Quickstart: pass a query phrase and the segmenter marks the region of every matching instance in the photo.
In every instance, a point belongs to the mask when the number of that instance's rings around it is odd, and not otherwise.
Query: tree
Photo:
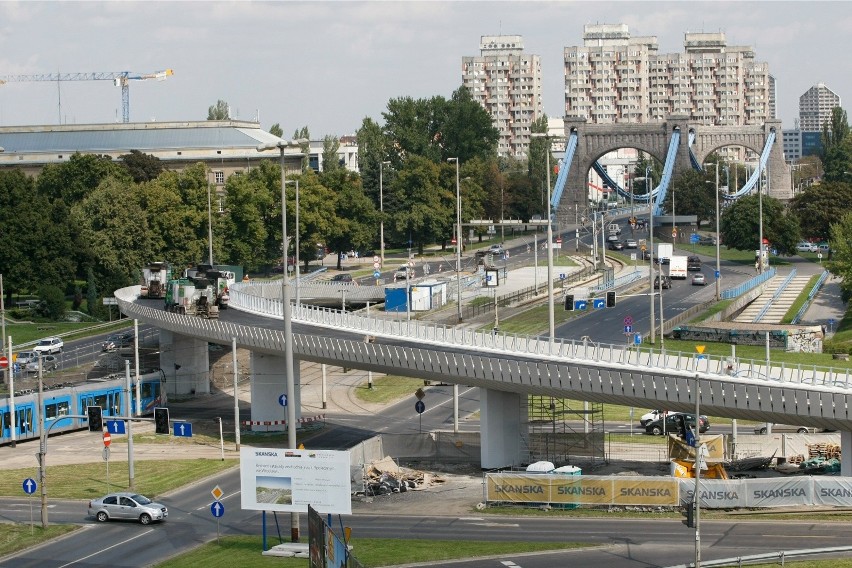
[[[395,167],[399,167],[401,163],[397,155],[388,151],[389,143],[380,126],[370,118],[364,118],[361,127],[356,133],[358,144],[358,161],[362,182],[365,192],[371,199],[378,210],[380,203],[380,172],[381,162],[388,161],[396,157],[396,165],[392,164],[384,166],[384,176]]]
[[[366,194],[359,176],[342,168],[338,168],[329,172],[324,171],[321,177],[323,189],[333,196],[332,201],[325,203],[317,203],[315,207],[320,211],[328,210],[333,203],[333,216],[324,216],[323,221],[324,228],[320,234],[320,224],[311,234],[311,228],[314,223],[309,222],[306,227],[307,231],[302,240],[302,251],[307,256],[319,243],[323,243],[337,253],[337,268],[341,268],[340,253],[353,249],[363,251],[377,241],[379,221],[378,213],[374,204]],[[311,198],[316,199],[314,187],[310,186]]]
[[[825,172],[824,179],[828,181],[841,181],[850,177],[848,172],[852,172],[852,141],[849,136],[850,130],[846,112],[840,107],[834,107],[830,121],[823,125],[821,137],[822,144],[821,157]]]
[[[209,107],[207,120],[214,121],[223,121],[230,120],[230,109],[229,105],[226,101],[219,99],[215,105]]]
[[[36,180],[37,190],[51,200],[62,199],[70,206],[82,200],[104,180],[111,177],[127,180],[131,179],[129,172],[125,166],[119,162],[113,161],[111,157],[101,155],[73,153],[67,162],[59,164],[47,164]]]
[[[283,136],[283,130],[280,125],[279,123],[275,123],[270,127],[269,132],[271,134],[280,138],[284,137]]]
[[[852,211],[852,183],[836,182],[825,182],[817,186],[811,186],[794,196],[790,204],[790,211],[797,218],[804,236],[821,240],[829,240],[831,225],[841,216]]]
[[[163,165],[159,158],[152,155],[143,153],[137,150],[131,150],[129,154],[122,155],[119,159],[122,162],[132,178],[137,184],[155,179],[161,174],[164,169]]]
[[[725,209],[720,221],[720,229],[722,236],[722,241],[727,247],[739,250],[757,250],[759,229],[759,195],[750,195],[739,199]],[[782,203],[774,198],[763,196],[762,200],[763,216],[763,236],[780,255],[795,255],[795,247],[800,239],[800,230],[797,219],[793,215],[786,212]]]
[[[63,320],[66,313],[65,299],[61,289],[54,285],[43,285],[38,289],[38,294],[41,301],[38,307],[38,314],[54,321]]]
[[[845,302],[852,296],[852,241],[848,238],[852,231],[852,212],[846,212],[837,222],[832,224],[830,228],[831,258],[826,264],[827,268],[835,275],[841,278],[841,286],[842,296]]]
[[[659,185],[662,178],[662,164],[650,155],[640,152],[639,158],[634,169],[634,177],[643,179],[634,181],[633,186],[634,196],[639,195],[646,195]],[[650,181],[645,175],[650,174]]]
[[[253,271],[273,263],[280,259],[280,244],[271,259],[267,244],[270,232],[275,230],[269,220],[276,219],[280,228],[280,209],[275,210],[276,196],[273,189],[275,176],[280,177],[280,168],[270,161],[263,161],[258,168],[253,168],[248,174],[228,177],[225,187],[227,202],[227,209],[217,233],[222,237],[223,253],[228,263],[242,265]]]
[[[300,152],[303,154],[301,170],[305,171],[309,168],[310,142],[310,133],[308,127],[305,126],[295,131],[293,136],[293,140],[302,140],[299,143]]]
[[[714,195],[715,187],[715,168],[713,174],[714,178],[711,182],[708,178],[708,174],[692,170],[684,171],[675,178],[665,197],[663,208],[667,213],[672,214],[673,208],[676,215],[695,215],[700,228],[701,221],[709,221],[715,218],[715,209],[716,199]]]
[[[438,129],[438,144],[442,150],[441,159],[443,161],[450,157],[457,157],[464,163],[477,158],[486,160],[495,158],[500,133],[493,124],[490,114],[476,101],[472,98],[469,90],[463,86],[453,93],[450,101],[438,105],[438,98],[433,99],[435,102],[432,108],[437,114],[434,120]]]
[[[326,135],[323,139],[322,164],[323,172],[329,172],[343,168],[339,160],[338,153],[340,146],[338,137]]]
[[[390,184],[385,186],[385,211],[390,213],[390,223],[385,224],[386,240],[390,232],[390,240],[398,244],[412,247],[422,253],[425,244],[444,241],[452,235],[452,227],[455,220],[455,165],[445,163],[440,165],[427,158],[420,156],[410,156],[401,171],[397,172]],[[465,199],[461,204],[465,207]]]

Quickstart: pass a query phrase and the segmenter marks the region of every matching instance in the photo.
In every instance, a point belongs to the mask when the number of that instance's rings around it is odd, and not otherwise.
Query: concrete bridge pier
[[[255,431],[287,431],[287,408],[279,403],[282,395],[287,394],[287,405],[295,404],[297,421],[301,418],[300,375],[300,363],[299,359],[294,359],[294,379],[295,393],[287,393],[284,355],[271,355],[252,351],[250,363],[251,381],[251,422],[270,422],[270,425],[252,424],[251,429]]]
[[[160,333],[160,366],[163,371],[166,395],[210,394],[209,354],[207,341],[190,336],[181,335],[161,328]]]
[[[480,429],[481,433],[481,466],[482,470],[504,468],[523,465],[525,458],[524,448],[528,448],[528,399],[526,394],[499,391],[490,389],[480,389],[481,419]]]

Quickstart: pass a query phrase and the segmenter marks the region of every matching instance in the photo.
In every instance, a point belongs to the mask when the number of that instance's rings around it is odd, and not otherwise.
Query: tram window
[[[69,414],[69,405],[67,401],[61,401],[54,404],[45,404],[45,420],[52,420]]]
[[[2,412],[2,425],[2,430],[6,430],[11,428],[11,414],[8,412]]]
[[[98,395],[94,396],[94,405],[99,406],[103,408],[107,408],[107,398],[106,394],[101,394],[103,395]]]
[[[142,398],[154,398],[154,391],[155,383],[143,383],[140,390]]]

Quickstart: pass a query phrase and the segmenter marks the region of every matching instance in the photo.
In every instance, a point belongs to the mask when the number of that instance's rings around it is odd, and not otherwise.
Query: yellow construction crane
[[[0,85],[10,82],[69,81],[86,81],[109,80],[121,87],[122,103],[122,122],[128,123],[130,115],[129,106],[129,82],[137,80],[148,80],[153,79],[162,81],[175,73],[171,68],[156,72],[144,74],[135,74],[129,71],[115,72],[69,73],[0,76]]]

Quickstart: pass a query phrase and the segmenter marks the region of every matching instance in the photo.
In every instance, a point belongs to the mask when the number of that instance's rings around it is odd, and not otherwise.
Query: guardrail
[[[731,299],[737,297],[763,283],[776,275],[776,268],[770,268],[769,270],[743,283],[736,287],[722,291],[721,295],[721,299]]]
[[[790,558],[819,555],[825,555],[842,552],[848,552],[852,551],[852,546],[841,546],[839,547],[832,547],[808,549],[797,549],[791,550],[740,556],[713,560],[701,559],[701,565],[707,567],[719,567],[734,566],[739,567],[762,561],[772,562],[775,561],[780,561],[782,567],[785,563],[785,559]],[[682,564],[666,567],[669,568],[693,568],[696,564],[691,563],[687,564]]]
[[[793,318],[791,323],[795,324],[799,323],[809,307],[814,297],[823,285],[829,274],[828,270],[823,272],[818,280],[812,288],[806,300]]]
[[[772,306],[775,300],[781,295],[797,273],[797,269],[792,269],[791,271],[785,279],[779,286],[775,293],[773,295],[760,311],[753,321],[754,323],[758,323],[762,319]]]

